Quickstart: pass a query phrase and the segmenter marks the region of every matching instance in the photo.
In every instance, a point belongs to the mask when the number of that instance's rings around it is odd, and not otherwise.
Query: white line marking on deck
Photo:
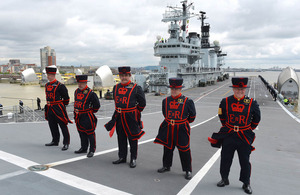
[[[81,190],[95,194],[117,194],[115,195],[124,194],[130,194],[125,192],[112,188],[93,182],[72,175],[61,171],[50,168],[46,171],[34,172],[36,173],[50,178],[79,189]],[[0,159],[1,159],[8,162],[23,168],[27,170],[28,167],[39,164],[37,163],[17,156],[0,150]]]
[[[288,115],[299,123],[300,123],[300,119],[295,116],[288,110],[277,100],[276,101],[281,107]]]
[[[13,177],[24,174],[24,173],[28,173],[30,171],[26,170],[21,170],[17,171],[1,175],[0,176],[0,180],[3,180]]]
[[[218,149],[217,151],[210,159],[197,173],[183,188],[179,191],[177,195],[184,195],[191,194],[200,181],[201,181],[206,174],[216,161],[219,158],[221,149]]]
[[[213,119],[219,115],[216,115],[206,120],[195,125],[191,126],[191,128],[193,128],[197,126],[201,125]]]
[[[64,160],[51,163],[47,164],[50,168],[51,167],[68,163],[77,161],[82,160],[87,158],[85,154],[84,156],[81,156]],[[118,151],[118,147],[110,149],[109,150],[105,150],[100,152],[97,152],[93,155],[96,156],[97,156],[105,154],[116,151]],[[192,126],[190,127],[192,128],[196,127],[205,123],[213,119],[219,115],[216,115],[206,120]],[[137,142],[139,143],[137,144],[140,145],[154,141],[155,138],[152,138],[147,140]]]
[[[209,92],[201,96],[196,100],[195,99],[195,103],[199,101],[199,100],[212,93],[225,86],[226,84],[227,86],[229,82],[227,82],[227,83]]]
[[[37,172],[41,175],[51,178],[68,185],[75,187],[84,191],[89,192],[95,194],[106,194],[123,195],[128,195],[130,194],[113,188],[112,188],[87,180],[78,177],[61,171],[54,169],[49,169],[49,170],[41,172]]]

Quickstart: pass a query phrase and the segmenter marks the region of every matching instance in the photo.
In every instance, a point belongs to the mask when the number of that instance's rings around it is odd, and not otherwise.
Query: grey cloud
[[[17,0],[1,1],[0,24],[1,28],[0,35],[0,64],[8,63],[8,58],[20,58],[23,63],[39,63],[39,49],[48,45],[55,49],[57,54],[57,63],[63,65],[98,65],[107,64],[112,66],[121,65],[132,65],[136,66],[147,65],[158,65],[159,58],[153,56],[153,45],[156,40],[156,36],[160,35],[166,38],[168,24],[161,21],[166,5],[181,5],[179,0],[133,0],[129,1],[115,0],[106,1],[88,0],[51,1],[29,0],[25,1]],[[195,12],[201,10],[207,12],[207,20],[211,25],[211,41],[219,39],[224,51],[228,53],[226,64],[232,66],[239,66],[244,61],[245,65],[274,64],[285,66],[289,63],[294,64],[299,63],[299,57],[291,49],[296,47],[294,39],[298,41],[300,17],[297,9],[300,5],[296,0],[281,1],[267,0],[261,1],[255,0],[251,1],[245,0],[232,1],[224,0],[199,0],[194,2]],[[193,17],[190,24],[189,32],[194,31],[200,32],[200,21]]]

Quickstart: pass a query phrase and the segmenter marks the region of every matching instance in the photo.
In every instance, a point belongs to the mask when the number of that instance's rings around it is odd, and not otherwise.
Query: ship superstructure
[[[169,38],[165,40],[158,36],[154,48],[154,55],[161,58],[159,65],[160,68],[158,72],[149,73],[149,92],[163,93],[168,94],[169,90],[167,87],[169,78],[174,77],[180,77],[184,79],[184,84],[186,88],[190,88],[198,86],[202,83],[212,83],[217,81],[217,79],[223,76],[223,72],[220,67],[224,64],[224,57],[226,54],[222,53],[219,43],[216,41],[211,45],[209,41],[209,35],[210,25],[205,23],[204,22],[206,13],[201,11],[197,14],[190,12],[190,9],[193,8],[193,3],[188,4],[186,0],[182,1],[182,7],[178,7],[168,6],[168,8],[163,16],[162,22],[170,22],[168,33],[170,34]],[[189,32],[187,35],[187,25],[191,17],[198,17],[201,21],[201,36],[196,32]]]

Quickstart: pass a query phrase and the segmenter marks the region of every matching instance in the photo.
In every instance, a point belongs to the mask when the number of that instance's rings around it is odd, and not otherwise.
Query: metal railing
[[[30,122],[45,121],[44,114],[44,112],[39,110],[34,110],[27,106],[13,105],[15,106],[10,106],[0,107],[0,123],[20,122]]]
[[[16,122],[14,123],[27,122],[32,122],[45,121],[44,112],[43,110],[34,110],[27,106],[14,105],[16,106],[12,106],[0,107],[0,123],[9,123]],[[97,113],[95,114],[97,118],[111,118],[115,110],[115,105],[111,99],[110,101],[112,102],[107,104],[101,105],[101,107]],[[148,104],[142,113],[142,115],[145,114],[149,114],[159,112],[161,112],[161,104]],[[74,111],[73,103],[72,103],[66,107],[68,114],[68,115],[71,120],[74,118],[73,109]]]

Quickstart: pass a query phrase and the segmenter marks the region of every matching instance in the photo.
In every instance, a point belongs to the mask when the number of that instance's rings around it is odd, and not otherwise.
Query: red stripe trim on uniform
[[[56,95],[55,94],[57,89],[60,84],[58,81],[58,84],[55,88],[53,93],[54,95],[53,94],[54,98],[54,102],[55,100]]]
[[[119,72],[119,74],[131,74],[130,70],[129,72]]]
[[[136,111],[136,107],[127,108],[123,108],[117,107],[114,109],[118,112],[133,112],[134,111],[135,112]]]
[[[167,136],[167,140],[166,138],[167,142],[165,142],[158,138],[155,139],[158,140],[163,143],[168,144],[168,142],[169,138],[168,140],[169,134],[169,125],[168,127]],[[161,128],[161,125],[160,126]]]
[[[252,145],[250,143],[244,134],[244,133],[245,132],[241,131],[242,134],[249,145]]]
[[[114,96],[114,100],[116,100],[116,96],[117,86],[119,85],[115,85]],[[115,108],[116,106],[116,101],[114,101],[115,103]]]
[[[189,121],[186,119],[178,120],[177,118],[176,120],[165,118],[165,121],[169,124],[167,125],[172,125],[173,127],[172,123],[174,122],[174,126],[177,125],[177,126],[181,124],[187,123]]]
[[[228,106],[228,97],[226,97],[226,109],[227,119],[229,119]]]
[[[58,80],[55,79],[55,80],[48,83],[52,84],[54,83]]]
[[[165,103],[165,111],[166,117],[168,115],[167,108],[167,98],[164,100],[166,100]]]
[[[46,70],[46,74],[56,74],[56,71]]]
[[[120,84],[124,87],[130,84],[131,82],[131,80],[128,81],[128,82],[124,84],[122,83]]]
[[[87,82],[87,80],[77,80],[77,82]]]
[[[171,96],[173,99],[177,99],[183,94],[180,93],[179,95],[175,96],[175,97],[171,95]]]
[[[188,134],[189,140],[187,145],[185,146],[183,146],[179,145],[178,140],[179,128],[179,124],[177,127],[177,146],[179,146],[185,148],[189,146],[190,142],[190,136],[188,130],[188,128],[185,123],[185,128],[186,126],[185,130],[188,131],[186,133]]]
[[[247,115],[246,122],[247,122],[249,117],[251,108],[252,102],[253,99],[251,98],[248,109],[248,114]]]
[[[62,112],[64,118],[66,122],[67,123],[68,123],[68,119],[63,111],[63,109],[59,103],[58,107],[59,106]]]
[[[186,103],[187,98],[186,96],[182,109],[181,120],[183,115],[185,105]]]
[[[58,119],[65,123],[64,119],[57,115],[53,109],[54,108],[50,107],[48,108],[52,109],[52,111]]]
[[[168,86],[171,88],[182,88],[182,85],[178,86],[172,85]]]
[[[232,85],[232,87],[237,88],[244,88],[248,86],[246,85],[241,85],[243,86],[239,85]]]
[[[89,90],[88,94],[86,96],[85,100],[83,104],[83,108],[84,108],[89,95],[92,90]]]
[[[130,101],[131,95],[133,91],[136,86],[136,85],[135,83],[131,90],[128,97],[127,104],[127,109]]]

